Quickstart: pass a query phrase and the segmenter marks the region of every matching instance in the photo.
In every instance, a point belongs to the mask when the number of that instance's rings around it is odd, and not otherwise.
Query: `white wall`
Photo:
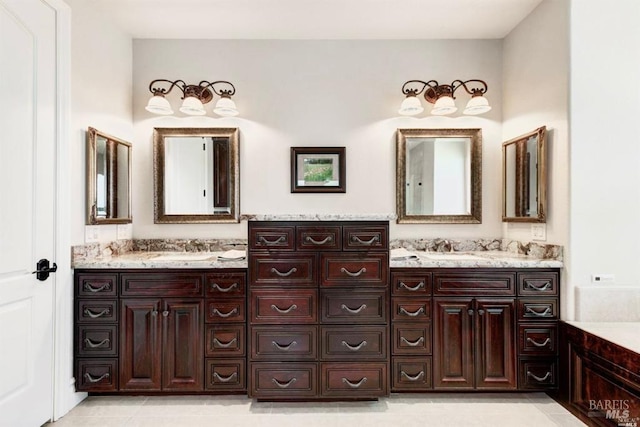
[[[245,237],[246,225],[153,225],[152,140],[153,127],[172,126],[236,126],[240,128],[241,213],[395,213],[395,130],[400,127],[481,127],[483,131],[483,225],[392,225],[392,237],[493,237],[501,235],[500,210],[500,173],[502,54],[501,40],[423,41],[296,41],[255,40],[217,41],[193,40],[134,40],[133,100],[135,136],[133,173],[135,184],[133,194],[134,238],[174,237]],[[488,114],[477,117],[449,117],[398,118],[397,110],[403,98],[400,86],[409,79],[436,79],[442,82],[473,78],[484,79],[488,84],[488,97],[495,108]],[[236,118],[158,117],[145,111],[150,81],[157,78],[182,79],[190,83],[202,80],[230,80],[236,85],[237,94],[234,99],[242,114]],[[346,146],[346,194],[290,194],[290,146]],[[179,97],[173,93],[167,97],[176,109],[179,105]],[[461,105],[469,99],[461,93],[458,101]]]

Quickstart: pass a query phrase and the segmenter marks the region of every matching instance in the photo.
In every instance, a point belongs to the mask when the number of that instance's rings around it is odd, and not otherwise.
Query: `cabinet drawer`
[[[251,358],[256,359],[297,360],[306,359],[315,360],[317,356],[316,344],[317,340],[317,330],[315,326],[310,326],[306,327],[252,327],[251,352]]]
[[[519,324],[519,355],[555,355],[557,352],[557,324]]]
[[[249,226],[249,250],[294,250],[295,226],[286,226],[282,225],[278,226],[252,226],[250,221]]]
[[[206,357],[240,357],[245,355],[245,325],[206,325],[205,329]]]
[[[432,278],[430,273],[414,273],[408,272],[396,273],[392,272],[391,277],[392,295],[432,296]]]
[[[343,228],[343,250],[371,250],[373,249],[388,250],[388,227],[383,225],[345,225]]]
[[[345,397],[350,398],[373,397],[384,396],[388,395],[387,369],[387,363],[323,363],[321,366],[321,392],[324,397]]]
[[[287,399],[306,398],[315,396],[317,392],[317,363],[252,363],[252,370],[250,392],[250,397],[263,398],[267,397]]]
[[[508,296],[515,295],[515,272],[502,272],[498,271],[480,272],[475,271],[463,272],[458,271],[449,273],[443,272],[438,272],[433,274],[434,290],[434,294],[439,295],[458,295],[462,296],[497,295],[501,295]]]
[[[519,389],[556,389],[558,385],[557,371],[558,367],[556,358],[525,358],[519,360]]]
[[[518,295],[526,296],[545,295],[549,295],[551,296],[558,295],[558,286],[559,272],[527,272],[525,273],[518,273]]]
[[[113,297],[117,296],[117,274],[115,273],[108,274],[94,273],[76,273],[76,295],[79,297],[97,297],[102,298],[111,296]]]
[[[385,291],[362,291],[354,292],[327,290],[323,290],[321,293],[322,300],[321,305],[321,315],[323,323],[352,323],[367,324],[374,323],[378,324],[382,323],[386,323],[388,309],[387,296]]]
[[[123,273],[121,276],[121,287],[120,294],[123,296],[145,296],[158,297],[171,296],[198,297],[203,295],[203,278],[201,274],[193,273],[155,273],[145,272],[143,273]]]
[[[297,226],[297,241],[296,248],[299,250],[342,250],[342,237],[341,228],[338,226],[325,226],[321,227],[315,226]]]
[[[114,323],[118,321],[117,304],[117,300],[108,300],[82,299],[77,302],[76,322],[81,323]]]
[[[558,300],[555,298],[547,298],[543,299],[518,299],[518,316],[519,320],[553,320],[558,318]]]
[[[246,382],[245,359],[206,359],[206,379],[205,386],[206,390],[230,392],[233,391],[242,392],[246,390]]]
[[[431,302],[431,298],[402,298],[394,297],[392,300],[393,314],[392,320],[402,320],[406,321],[410,320],[417,321],[424,321],[432,319]]]
[[[287,324],[298,323],[316,323],[317,319],[317,291],[309,289],[284,290],[256,290],[251,292],[251,322],[258,324],[279,324],[283,323]]]
[[[432,327],[430,322],[425,323],[393,322],[393,354],[400,355],[424,355],[431,354],[432,350]]]
[[[386,359],[388,346],[387,329],[385,326],[362,326],[358,327],[348,326],[337,326],[333,327],[321,327],[321,357],[325,360],[341,360]]]
[[[77,359],[76,364],[76,391],[105,392],[114,391],[118,390],[118,366],[117,359]]]
[[[388,253],[382,253],[368,252],[364,254],[339,254],[323,253],[320,258],[321,272],[321,286],[351,286],[355,285],[372,286],[387,286],[388,280],[388,268],[389,264]]]
[[[243,322],[246,320],[245,303],[245,298],[227,298],[229,299],[207,300],[206,322],[211,323],[236,322]]]
[[[79,356],[98,356],[105,357],[118,355],[118,329],[116,325],[77,325],[76,342],[76,354]]]
[[[263,285],[267,286],[271,285],[286,286],[315,286],[315,272],[314,265],[315,255],[301,256],[287,256],[279,255],[277,258],[269,255],[255,255],[250,258],[250,266],[249,271],[251,278],[251,284],[258,286]]]
[[[432,389],[432,357],[422,357],[418,358],[412,357],[394,357],[392,360],[392,391],[426,391]]]
[[[246,277],[245,273],[236,273],[216,273],[206,274],[205,279],[205,296],[209,298],[212,297],[227,297],[246,296]]]

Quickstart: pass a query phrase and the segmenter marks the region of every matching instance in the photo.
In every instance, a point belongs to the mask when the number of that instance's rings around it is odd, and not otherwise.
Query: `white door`
[[[55,273],[44,281],[37,280],[34,271],[38,260],[45,258],[53,263],[55,255],[55,204],[54,197],[56,186],[55,164],[56,160],[56,12],[41,0],[0,0],[0,426],[39,426],[51,419],[53,407],[53,298],[55,287]]]

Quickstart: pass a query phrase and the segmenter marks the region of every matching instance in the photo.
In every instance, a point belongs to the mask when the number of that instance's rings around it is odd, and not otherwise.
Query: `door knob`
[[[49,276],[50,273],[55,273],[57,270],[57,264],[54,262],[52,266],[50,266],[50,261],[47,259],[42,259],[37,262],[36,271],[33,271],[32,274],[36,274],[36,278],[41,281],[46,280]]]

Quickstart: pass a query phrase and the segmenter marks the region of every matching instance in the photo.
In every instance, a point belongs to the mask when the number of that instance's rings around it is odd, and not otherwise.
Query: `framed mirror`
[[[546,149],[546,127],[544,126],[533,131],[503,143],[503,222],[527,222],[542,223],[546,222],[546,188],[547,184]]]
[[[154,223],[204,223],[239,222],[239,132],[237,128],[154,128]]]
[[[481,129],[398,129],[396,141],[396,182],[397,186],[396,195],[397,223],[481,223],[482,215],[481,193],[482,189],[482,142]]]
[[[87,216],[86,223],[90,225],[101,224],[123,224],[132,222],[131,207],[131,144],[118,138],[99,131],[95,128],[89,127],[87,131]]]

